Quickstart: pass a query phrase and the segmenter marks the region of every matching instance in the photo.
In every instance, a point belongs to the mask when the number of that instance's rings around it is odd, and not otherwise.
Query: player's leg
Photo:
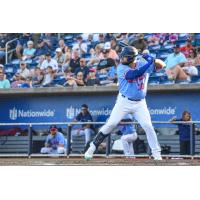
[[[133,142],[129,142],[128,145],[129,143],[129,150],[130,156],[134,156],[134,153]]]
[[[130,154],[129,141],[128,143],[126,135],[123,135],[121,138],[121,140],[123,148],[124,154],[125,156],[129,156]]]
[[[134,133],[126,135],[124,136],[126,136],[125,139],[127,142],[129,146],[129,154],[130,156],[134,156],[133,142],[137,139],[137,134],[135,131]]]
[[[94,139],[90,144],[90,146],[88,149],[85,154],[85,158],[87,159],[91,159],[93,155],[94,152],[103,141],[108,135],[117,125],[129,111],[126,107],[126,105],[124,101],[125,98],[124,98],[119,95],[118,97],[115,105],[108,120],[104,126],[102,126],[100,130],[97,134]]]
[[[50,154],[52,150],[52,148],[48,147],[43,147],[41,150],[41,154]]]
[[[63,147],[58,147],[57,149],[57,153],[60,154],[64,154],[66,151],[67,150]]]
[[[141,126],[144,129],[147,136],[147,140],[152,152],[153,157],[157,160],[161,160],[162,159],[160,153],[161,151],[160,146],[157,139],[157,135],[156,135],[155,131],[151,122],[151,119],[150,114],[147,107],[146,102],[144,99],[143,101],[141,101],[134,113],[134,116],[135,118]]]
[[[84,128],[85,140],[85,144],[87,144],[91,139],[91,135],[95,133],[94,132],[91,128],[86,128],[85,130]]]

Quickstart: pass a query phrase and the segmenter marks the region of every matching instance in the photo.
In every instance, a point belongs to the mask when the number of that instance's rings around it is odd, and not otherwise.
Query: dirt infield
[[[86,161],[82,158],[0,158],[0,166],[200,166],[200,159],[165,159],[161,161],[155,161],[151,159],[145,158],[130,159],[126,158],[96,158],[92,159],[94,160]]]

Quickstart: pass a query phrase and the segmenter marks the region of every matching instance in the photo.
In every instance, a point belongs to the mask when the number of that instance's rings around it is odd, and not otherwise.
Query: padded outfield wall
[[[31,122],[58,122],[71,121],[80,111],[81,104],[86,103],[88,106],[95,120],[100,121],[105,121],[108,117],[115,103],[117,92],[117,87],[113,86],[107,87],[82,87],[74,89],[68,88],[48,88],[26,89],[16,89],[0,90],[0,108],[1,112],[0,119],[0,123]],[[177,85],[165,85],[149,86],[148,89],[147,102],[151,115],[153,121],[167,121],[174,116],[180,117],[182,112],[185,109],[190,111],[192,115],[192,119],[195,121],[200,120],[200,84],[193,84],[181,85],[175,84]]]

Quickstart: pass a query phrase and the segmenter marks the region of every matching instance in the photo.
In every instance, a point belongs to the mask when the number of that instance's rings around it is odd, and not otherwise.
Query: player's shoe
[[[162,159],[161,155],[153,155],[155,161],[156,160],[162,160]]]
[[[90,146],[86,152],[85,152],[84,156],[85,160],[91,160],[93,157],[93,155],[96,149],[95,145],[94,145],[91,141]]]
[[[162,160],[162,157],[160,156],[156,156],[155,155],[154,160]]]

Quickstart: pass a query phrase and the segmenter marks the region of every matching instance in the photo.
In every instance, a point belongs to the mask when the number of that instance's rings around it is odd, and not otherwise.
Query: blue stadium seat
[[[86,53],[81,55],[83,56],[81,57],[86,58],[90,58],[91,57],[90,53]]]
[[[200,76],[199,75],[197,76],[192,76],[191,79],[191,83],[200,83]]]
[[[66,81],[66,79],[62,76],[58,76],[53,80],[52,84],[55,85],[64,85],[64,84]]]
[[[163,45],[163,49],[168,50],[172,50],[174,46],[174,44],[165,44],[167,45]]]
[[[173,80],[169,80],[167,76],[165,75],[161,77],[160,78],[160,84],[171,85],[169,84],[173,84],[176,82]]]
[[[175,83],[178,84],[187,84],[191,82],[187,80],[186,80],[176,80]]]
[[[186,41],[188,38],[188,34],[182,33],[180,35],[179,33],[178,40],[182,40]]]
[[[177,40],[176,43],[177,45],[184,46],[188,43],[187,42],[186,40]]]
[[[149,79],[148,84],[151,85],[159,85],[160,81],[159,82],[160,78],[161,77],[154,76],[150,76]]]
[[[151,51],[152,50],[156,50],[161,49],[161,45],[152,45],[154,46],[150,46],[147,48]]]

